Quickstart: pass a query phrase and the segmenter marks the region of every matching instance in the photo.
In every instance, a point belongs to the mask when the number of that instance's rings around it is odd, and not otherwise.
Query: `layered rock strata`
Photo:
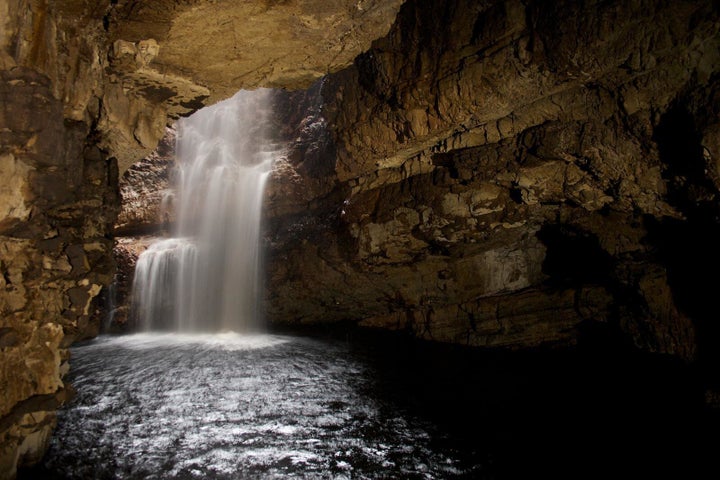
[[[695,335],[713,335],[711,306],[693,288],[708,291],[693,271],[716,268],[717,256],[706,251],[693,256],[691,243],[716,241],[718,205],[717,163],[719,38],[718,8],[709,2],[477,2],[450,0],[432,3],[406,2],[389,34],[356,59],[354,66],[328,78],[322,86],[322,114],[336,149],[310,173],[279,179],[277,189],[300,192],[293,203],[306,209],[286,209],[272,220],[268,239],[272,258],[268,275],[268,314],[273,321],[285,323],[349,320],[376,327],[405,330],[423,338],[473,345],[533,346],[576,343],[598,326],[643,349],[694,359],[702,343]],[[271,189],[270,215],[275,211]],[[682,239],[682,230],[696,234]]]
[[[33,463],[41,458],[55,421],[55,409],[66,397],[68,388],[62,381],[68,370],[68,346],[74,341],[97,334],[97,326],[90,322],[94,298],[112,277],[112,240],[107,236],[117,213],[117,163],[97,146],[98,131],[96,119],[100,109],[99,94],[102,73],[98,59],[102,52],[102,26],[84,20],[93,12],[60,9],[54,12],[43,2],[0,2],[0,65],[0,168],[3,180],[0,189],[0,320],[0,478],[12,478],[17,464]]]
[[[228,98],[241,88],[276,87],[297,89],[306,87],[325,74],[339,70],[352,63],[355,56],[369,48],[371,41],[385,34],[395,17],[402,0],[345,0],[329,2],[322,0],[304,0],[289,2],[261,0],[239,2],[232,0],[158,0],[151,2],[132,0],[114,0],[105,18],[112,47],[109,53],[108,97],[112,98],[113,111],[108,113],[106,128],[113,131],[108,144],[117,154],[121,173],[134,162],[150,153],[162,136],[167,117],[176,118],[191,113],[204,105]],[[133,118],[129,129],[124,119]]]
[[[170,233],[175,223],[175,151],[176,131],[174,127],[168,127],[165,135],[152,153],[129,168],[120,179],[121,208],[113,232],[115,239],[113,254],[116,265],[116,272],[112,288],[104,302],[105,306],[103,314],[108,332],[127,332],[137,329],[129,315],[135,266],[139,255],[153,243]]]
[[[174,222],[174,203],[173,176],[175,164],[175,146],[176,132],[174,127],[168,127],[157,148],[148,156],[132,165],[123,175],[120,180],[121,207],[115,224],[114,233],[115,237],[125,237],[150,233],[158,233],[169,230]]]

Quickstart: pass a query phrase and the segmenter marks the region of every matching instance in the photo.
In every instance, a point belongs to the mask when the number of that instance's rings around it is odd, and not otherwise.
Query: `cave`
[[[715,316],[720,218],[720,10],[717,2],[487,0],[274,1],[0,0],[0,442],[0,478],[516,478],[526,476],[593,477],[619,474],[697,476],[712,465],[720,416],[720,331]],[[211,187],[186,186],[185,156],[198,158],[210,151],[205,166],[192,168],[201,177],[221,165]],[[189,141],[201,118],[228,135],[203,151]],[[254,159],[242,167],[260,174],[249,180],[224,163],[223,144]],[[238,204],[253,204],[257,215],[237,225]],[[215,231],[210,241],[188,226],[197,223]],[[248,115],[229,104],[246,98]],[[246,264],[249,274],[237,275],[235,264]]]

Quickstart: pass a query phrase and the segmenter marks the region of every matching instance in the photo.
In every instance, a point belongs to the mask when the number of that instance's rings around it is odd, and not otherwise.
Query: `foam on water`
[[[221,333],[185,333],[163,332],[144,332],[119,336],[102,336],[86,344],[83,348],[90,349],[120,348],[138,350],[151,349],[163,347],[175,347],[190,346],[202,349],[216,349],[228,351],[251,350],[272,347],[289,341],[289,337],[264,334],[246,334],[229,331]]]
[[[195,478],[233,479],[242,478],[444,478],[458,471],[458,461],[451,452],[433,446],[432,427],[373,394],[378,373],[353,354],[346,344],[272,335],[244,335],[230,332],[215,335],[141,334],[118,337],[103,337],[72,349],[73,367],[70,379],[78,392],[77,398],[62,411],[45,468],[64,478],[186,479]]]

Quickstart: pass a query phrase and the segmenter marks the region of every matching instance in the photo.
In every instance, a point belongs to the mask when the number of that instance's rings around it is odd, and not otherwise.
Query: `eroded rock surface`
[[[106,97],[108,122],[103,125],[114,134],[108,136],[108,146],[117,153],[121,172],[151,151],[162,135],[166,117],[175,118],[191,113],[204,105],[228,98],[241,88],[251,89],[259,87],[305,88],[322,76],[350,65],[358,54],[369,48],[371,42],[387,32],[403,0],[344,0],[340,1],[306,0],[283,2],[260,0],[247,2],[194,0],[190,1],[168,0],[145,2],[134,0],[121,0],[113,3],[106,16],[112,48],[109,57],[110,74]]]
[[[296,89],[305,88],[322,76],[350,65],[357,54],[368,49],[373,40],[385,35],[403,0],[342,0],[331,2],[322,0],[237,2],[232,0],[208,1],[163,0],[151,2],[120,0],[113,8],[111,15],[111,36],[116,42],[124,42],[119,57],[126,57],[140,69],[152,62],[152,70],[159,75],[189,76],[196,84],[211,88],[211,101],[227,98],[236,92],[240,86],[247,88],[266,86]]]
[[[68,388],[62,380],[68,369],[68,346],[74,341],[97,334],[97,326],[90,322],[94,299],[112,277],[112,240],[107,236],[117,213],[117,162],[97,147],[96,119],[99,113],[102,72],[98,58],[103,54],[102,24],[86,21],[96,13],[93,5],[64,4],[53,10],[46,2],[4,1],[0,3],[0,161],[3,177],[0,235],[0,403],[0,478],[12,478],[17,465],[35,462],[42,456],[55,420],[55,409],[66,397]]]
[[[12,196],[0,221],[0,286],[3,292],[0,298],[0,353],[0,447],[0,478],[12,477],[16,464],[37,461],[42,454],[54,422],[54,409],[65,396],[62,378],[67,371],[67,348],[71,342],[97,334],[97,326],[90,322],[93,300],[112,277],[112,240],[107,236],[117,213],[117,164],[86,140],[93,128],[86,123],[69,121],[63,116],[63,104],[53,96],[48,78],[24,66],[0,72],[0,122],[3,140],[0,150],[6,185],[12,185]]]
[[[148,156],[132,165],[120,179],[121,208],[115,226],[114,233],[116,237],[123,237],[147,233],[154,234],[169,230],[174,222],[174,200],[173,179],[175,163],[175,144],[176,132],[174,128],[168,128],[156,149]]]
[[[684,284],[701,284],[691,270],[704,262],[698,256],[672,254],[674,247],[699,241],[679,238],[683,227],[717,240],[718,186],[716,179],[719,45],[717,8],[706,2],[477,2],[450,0],[432,3],[406,2],[391,32],[356,60],[354,66],[328,78],[322,86],[323,115],[338,152],[312,174],[295,176],[296,191],[314,192],[312,200],[297,199],[309,210],[281,213],[271,222],[268,312],[272,320],[285,323],[350,319],[362,324],[411,331],[418,337],[476,345],[530,346],[581,341],[587,325],[598,324],[646,350],[696,358],[698,351],[697,332],[712,333],[711,306]],[[705,261],[717,266],[717,255],[704,253]],[[275,212],[271,188],[269,213]],[[692,257],[692,268],[680,258]]]

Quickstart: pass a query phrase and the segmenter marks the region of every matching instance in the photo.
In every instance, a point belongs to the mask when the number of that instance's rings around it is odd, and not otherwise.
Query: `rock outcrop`
[[[168,230],[174,222],[174,206],[173,175],[175,163],[175,144],[176,132],[174,128],[168,127],[165,135],[161,140],[156,149],[148,156],[132,165],[120,179],[121,208],[115,226],[114,233],[115,237],[122,237],[146,234],[156,234],[164,230]]]
[[[105,305],[102,311],[105,330],[109,333],[128,333],[136,331],[140,328],[135,324],[130,312],[132,290],[136,263],[140,254],[148,248],[152,243],[161,240],[161,237],[146,235],[147,236],[116,237],[113,254],[116,265],[116,271],[112,288],[105,299]]]
[[[90,322],[93,300],[112,277],[112,241],[108,234],[118,212],[117,163],[97,146],[98,91],[102,73],[97,59],[102,49],[102,25],[86,22],[85,11],[68,8],[52,12],[44,2],[0,2],[0,66],[0,169],[3,173],[0,214],[0,375],[0,478],[12,478],[17,464],[31,463],[41,459],[55,420],[55,410],[68,394],[62,379],[68,370],[68,346],[74,341],[97,334],[97,326]]]
[[[241,88],[278,87],[297,89],[306,87],[325,74],[339,70],[351,64],[357,54],[368,49],[372,41],[386,33],[403,0],[345,0],[329,2],[322,0],[305,0],[286,2],[262,0],[238,2],[231,0],[158,0],[151,2],[120,0],[113,1],[104,19],[112,46],[109,52],[109,69],[104,127],[111,132],[106,141],[118,158],[121,173],[134,162],[150,153],[162,136],[167,117],[176,118],[191,113],[204,105],[228,98]]]
[[[108,332],[124,333],[135,329],[129,314],[135,266],[139,255],[152,243],[170,232],[175,222],[174,196],[175,150],[176,131],[174,127],[169,127],[154,152],[131,166],[120,179],[121,207],[113,231],[115,242],[113,253],[116,269],[112,287],[102,299],[103,303],[101,314]]]
[[[363,325],[404,330],[423,338],[474,345],[534,346],[576,343],[596,324],[643,349],[693,359],[698,355],[697,334],[712,335],[712,307],[693,288],[709,291],[692,271],[718,265],[714,253],[690,254],[693,242],[717,241],[718,185],[716,178],[718,150],[719,11],[711,2],[479,2],[449,0],[431,3],[407,1],[390,33],[357,58],[354,66],[327,78],[322,87],[323,117],[337,149],[310,173],[287,176],[270,189],[268,314],[273,321],[283,323],[352,320]],[[299,193],[294,203],[306,209],[275,209],[274,190]],[[694,240],[682,237],[681,230],[695,232]]]
[[[109,31],[114,44],[113,61],[139,69],[127,78],[140,81],[135,85],[144,88],[162,88],[161,83],[173,77],[190,78],[194,84],[207,87],[211,102],[230,97],[241,87],[252,88],[260,86],[296,89],[305,88],[325,74],[339,70],[351,64],[357,54],[368,49],[373,40],[385,35],[403,0],[341,0],[330,2],[322,0],[280,1],[267,0],[238,2],[231,0],[208,1],[202,0],[157,0],[152,2],[121,0],[116,2],[109,14]]]

